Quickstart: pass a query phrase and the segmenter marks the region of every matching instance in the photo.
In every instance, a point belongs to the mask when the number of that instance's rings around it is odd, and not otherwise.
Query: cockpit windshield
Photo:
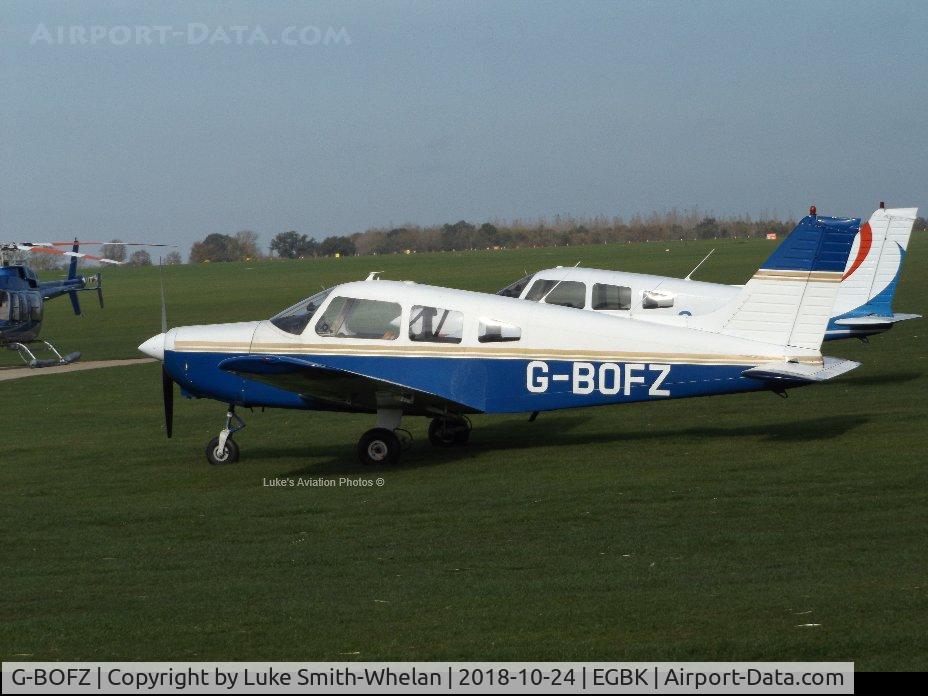
[[[330,288],[305,299],[274,316],[269,320],[278,328],[292,334],[301,335],[317,310],[324,302],[331,292]]]
[[[530,274],[498,291],[496,294],[500,296],[517,298],[520,297],[523,291],[535,274]]]

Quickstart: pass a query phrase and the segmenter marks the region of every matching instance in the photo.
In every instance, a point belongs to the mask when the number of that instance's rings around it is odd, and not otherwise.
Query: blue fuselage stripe
[[[479,412],[496,413],[516,413],[755,391],[767,388],[764,382],[742,376],[742,371],[755,365],[713,365],[680,363],[668,364],[557,360],[532,360],[528,358],[499,358],[344,355],[304,355],[294,357],[337,370],[343,370],[399,385],[407,389],[426,393]],[[188,352],[167,351],[164,364],[176,382],[190,395],[252,406],[327,410],[331,408],[290,391],[221,370],[217,364],[235,355],[228,353]],[[307,391],[311,393],[311,383],[307,382]]]

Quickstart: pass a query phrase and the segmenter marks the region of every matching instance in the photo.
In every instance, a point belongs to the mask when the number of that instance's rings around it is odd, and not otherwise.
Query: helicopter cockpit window
[[[10,317],[10,297],[8,293],[4,291],[0,291],[0,321],[9,321]]]
[[[530,274],[507,286],[496,293],[497,295],[501,296],[519,298],[534,274]]]
[[[319,336],[367,339],[395,340],[399,335],[402,310],[400,304],[376,300],[336,297],[331,302],[316,325],[316,332]]]
[[[413,306],[410,317],[409,332],[409,338],[413,341],[439,343],[461,343],[463,336],[463,327],[464,321],[462,312],[426,306]]]
[[[521,329],[516,326],[490,319],[480,319],[478,326],[478,341],[482,343],[491,342],[503,342],[518,341],[521,336]]]
[[[534,283],[524,299],[532,301],[544,301],[544,303],[582,309],[585,305],[586,287],[584,283],[574,281],[540,280]]]
[[[325,290],[290,307],[271,318],[270,322],[278,328],[289,333],[297,335],[302,334],[312,317],[329,295],[330,290]]]

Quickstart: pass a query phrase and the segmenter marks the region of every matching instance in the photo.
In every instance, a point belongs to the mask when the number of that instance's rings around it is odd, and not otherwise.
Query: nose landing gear
[[[222,465],[236,463],[239,458],[239,447],[231,436],[245,427],[245,423],[235,412],[235,405],[230,405],[226,417],[226,424],[218,436],[211,439],[207,445],[205,453],[210,465]]]

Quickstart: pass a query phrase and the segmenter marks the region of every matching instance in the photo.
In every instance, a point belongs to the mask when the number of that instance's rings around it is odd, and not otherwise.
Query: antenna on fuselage
[[[684,280],[691,280],[691,277],[712,254],[714,253],[715,249],[712,249],[690,272],[690,273],[685,276]]]

